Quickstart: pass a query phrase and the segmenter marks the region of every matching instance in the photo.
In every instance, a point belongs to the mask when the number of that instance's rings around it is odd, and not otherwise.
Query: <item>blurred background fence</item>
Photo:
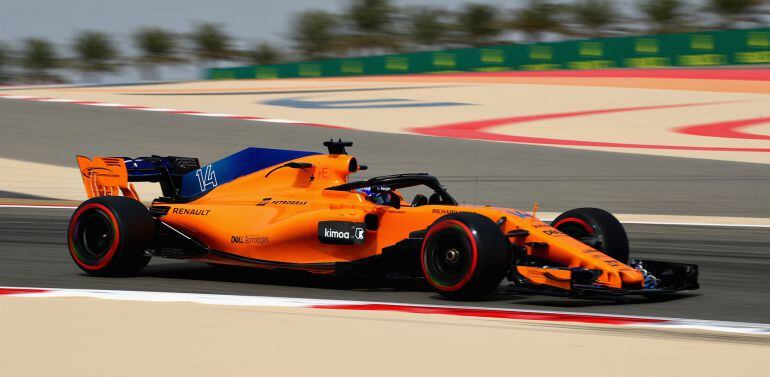
[[[344,76],[463,71],[579,69],[624,67],[709,66],[740,64],[768,64],[768,28],[770,24],[770,0],[331,0],[274,2],[267,8],[260,2],[225,0],[207,7],[193,7],[180,14],[177,6],[184,1],[171,0],[147,6],[125,5],[95,8],[83,2],[53,2],[47,11],[58,16],[40,20],[39,5],[21,1],[0,11],[0,85],[63,83],[117,83],[170,80]],[[214,9],[239,9],[234,13],[213,12]]]
[[[257,79],[312,77],[320,77],[473,71],[531,70],[628,68],[717,66],[747,64],[770,64],[770,28],[711,31],[687,33],[590,39],[545,43],[496,45],[474,48],[453,49],[373,56],[322,60],[279,64],[208,69],[206,77],[210,79]]]

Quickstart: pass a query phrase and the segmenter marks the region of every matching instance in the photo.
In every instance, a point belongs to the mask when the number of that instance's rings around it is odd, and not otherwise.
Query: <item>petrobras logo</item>
[[[318,231],[318,237],[320,242],[328,244],[349,245],[365,243],[365,224],[361,223],[338,221],[324,221],[319,222]]]

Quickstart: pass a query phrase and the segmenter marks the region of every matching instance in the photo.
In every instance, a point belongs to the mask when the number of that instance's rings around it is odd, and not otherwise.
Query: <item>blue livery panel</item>
[[[196,196],[211,190],[218,186],[265,168],[295,159],[318,154],[315,152],[250,147],[217,161],[185,174],[182,178],[181,187],[181,197],[188,197]]]

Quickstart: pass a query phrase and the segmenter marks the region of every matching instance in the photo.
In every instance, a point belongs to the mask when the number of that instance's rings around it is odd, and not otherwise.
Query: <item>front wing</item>
[[[666,294],[686,290],[694,290],[699,288],[698,277],[698,266],[694,264],[676,263],[651,260],[637,259],[629,261],[629,266],[642,271],[645,277],[645,283],[643,289],[621,289],[609,287],[595,283],[602,271],[582,268],[536,267],[516,265],[512,266],[508,279],[518,287],[535,290],[557,292],[580,296],[605,295],[649,295]]]

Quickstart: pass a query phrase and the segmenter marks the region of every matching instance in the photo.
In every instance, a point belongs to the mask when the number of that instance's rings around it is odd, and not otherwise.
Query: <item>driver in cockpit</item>
[[[402,196],[396,191],[384,186],[375,186],[373,187],[367,187],[355,190],[358,192],[365,194],[368,200],[376,204],[383,205],[387,205],[395,207],[400,207],[403,200]],[[423,194],[417,194],[411,204],[412,207],[415,207],[428,204],[428,200]],[[437,199],[438,195],[436,195]]]
[[[388,187],[380,186],[376,186],[372,187],[364,187],[355,191],[365,194],[368,200],[376,204],[385,205],[390,205],[394,199],[400,201],[400,197],[395,193]]]

